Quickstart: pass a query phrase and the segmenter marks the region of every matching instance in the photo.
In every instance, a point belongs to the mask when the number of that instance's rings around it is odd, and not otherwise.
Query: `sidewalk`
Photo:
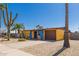
[[[32,54],[26,53],[17,49],[11,48],[7,46],[0,44],[0,56],[34,56]]]

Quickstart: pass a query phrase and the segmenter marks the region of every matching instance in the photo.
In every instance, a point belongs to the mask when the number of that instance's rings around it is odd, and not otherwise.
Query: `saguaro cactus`
[[[4,23],[7,28],[7,36],[8,36],[7,38],[9,41],[10,37],[10,29],[14,22],[17,17],[17,13],[16,15],[12,20],[12,12],[10,12],[10,17],[8,14],[8,8],[6,3],[6,9],[5,7],[6,13],[6,17],[4,16],[4,12],[3,10],[3,15]]]

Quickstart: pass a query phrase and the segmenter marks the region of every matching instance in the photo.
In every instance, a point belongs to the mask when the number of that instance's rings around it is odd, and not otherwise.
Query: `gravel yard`
[[[60,49],[61,49],[63,44],[62,43],[64,42],[60,41],[56,41],[58,42],[49,42],[36,45],[28,47],[23,48],[19,49],[25,52],[27,52],[34,55],[39,56],[50,56],[54,54]]]
[[[59,56],[79,56],[79,40],[70,40],[71,47],[65,50],[61,53],[60,52]]]
[[[17,43],[18,41],[17,42],[18,39],[11,38],[10,41],[7,41],[7,39],[1,38],[0,39],[0,43],[2,44],[6,44]]]
[[[54,54],[61,49],[63,45],[63,41],[59,41],[55,42],[52,42],[44,43],[32,46],[31,46],[27,48],[23,48],[21,49],[22,51],[30,53],[37,56],[50,56]],[[70,40],[70,43],[71,47],[67,49],[66,49],[57,56],[79,56],[79,41],[77,40]]]
[[[63,40],[61,41],[52,42],[48,41],[34,41],[28,40],[20,42],[14,39],[9,40],[11,41],[0,41],[0,44],[2,44],[11,48],[20,50],[26,53],[29,53],[36,56],[52,56],[53,55],[60,50],[63,46]],[[79,56],[79,40],[70,40],[70,48],[66,49],[59,54],[58,56]]]

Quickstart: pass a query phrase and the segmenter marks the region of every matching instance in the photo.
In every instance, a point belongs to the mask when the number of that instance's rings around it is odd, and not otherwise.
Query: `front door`
[[[37,31],[35,31],[34,34],[34,39],[37,39]]]

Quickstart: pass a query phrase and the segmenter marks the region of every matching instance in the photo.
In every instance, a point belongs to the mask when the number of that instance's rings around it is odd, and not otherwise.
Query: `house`
[[[62,27],[60,28],[48,28],[40,30],[35,30],[37,29],[31,30],[25,30],[23,31],[26,37],[26,38],[35,39],[37,40],[38,39],[38,35],[40,35],[40,40],[55,40],[55,41],[59,40],[63,40],[64,38],[64,28]]]
[[[79,32],[75,31],[77,32],[73,32],[69,35],[71,35],[70,39],[71,37],[71,40],[79,40]]]

